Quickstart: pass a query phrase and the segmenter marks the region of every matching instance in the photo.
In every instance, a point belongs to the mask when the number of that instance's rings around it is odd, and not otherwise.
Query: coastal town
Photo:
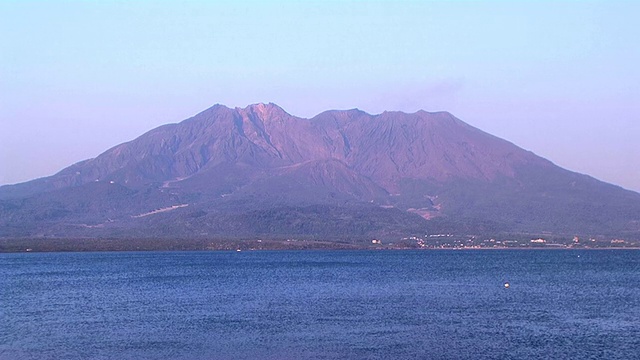
[[[421,249],[501,249],[524,248],[588,249],[591,248],[636,248],[640,247],[640,241],[636,240],[628,240],[616,238],[596,237],[582,238],[578,236],[568,237],[560,236],[536,237],[526,236],[521,234],[512,236],[507,239],[501,239],[472,235],[463,236],[450,234],[431,234],[431,235],[403,237],[400,242],[387,244],[391,246]],[[373,245],[384,246],[385,244],[379,240],[375,239],[371,241]]]

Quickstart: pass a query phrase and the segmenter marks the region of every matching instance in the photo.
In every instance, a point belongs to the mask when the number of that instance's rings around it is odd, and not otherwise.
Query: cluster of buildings
[[[555,236],[546,237],[537,237],[515,236],[508,240],[469,235],[467,236],[459,236],[451,234],[432,234],[430,235],[405,237],[395,243],[385,244],[391,247],[404,248],[437,249],[472,249],[495,248],[611,248],[631,248],[640,247],[640,241],[627,240],[621,239],[589,238],[586,240],[582,240],[577,236],[571,238]],[[373,240],[372,244],[385,245],[379,240]]]

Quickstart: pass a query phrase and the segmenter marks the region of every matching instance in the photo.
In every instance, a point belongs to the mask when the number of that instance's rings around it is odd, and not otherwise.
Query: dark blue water
[[[0,359],[421,359],[546,358],[599,359],[640,359],[640,251],[627,250],[605,251],[494,251],[240,252],[95,253],[0,254]]]

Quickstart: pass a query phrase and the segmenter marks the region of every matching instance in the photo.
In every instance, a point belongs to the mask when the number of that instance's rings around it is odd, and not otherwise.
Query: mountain
[[[97,157],[70,166],[52,176],[0,188],[0,237],[207,237],[248,238],[252,237],[348,239],[393,238],[417,234],[496,234],[539,233],[640,238],[640,194],[565,170],[532,153],[471,126],[445,112],[386,112],[374,116],[358,110],[326,111],[310,119],[293,116],[274,104],[256,104],[234,110],[218,104],[180,123],[158,127],[129,142],[117,145]]]

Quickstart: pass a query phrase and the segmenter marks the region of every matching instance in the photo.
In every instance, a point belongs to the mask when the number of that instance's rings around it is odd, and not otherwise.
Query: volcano
[[[218,104],[182,122],[158,127],[129,142],[115,146],[97,157],[70,166],[51,176],[0,188],[0,237],[206,237],[249,238],[253,237],[334,239],[357,238],[392,238],[417,234],[524,234],[595,235],[640,238],[640,194],[559,167],[509,142],[472,127],[447,112],[385,112],[374,116],[359,110],[326,111],[310,119],[293,116],[274,104],[256,104],[234,109]]]

